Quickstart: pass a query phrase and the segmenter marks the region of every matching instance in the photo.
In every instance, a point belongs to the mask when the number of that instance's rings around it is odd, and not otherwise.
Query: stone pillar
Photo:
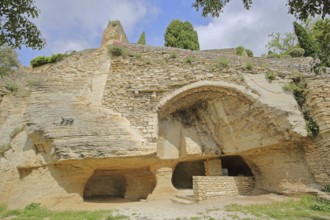
[[[107,28],[104,31],[101,44],[101,48],[106,48],[106,47],[114,42],[119,42],[128,43],[128,40],[121,24],[120,21],[110,21],[108,24]]]
[[[211,159],[205,160],[204,164],[205,170],[205,175],[208,176],[220,176],[222,175],[222,171],[221,160],[218,158],[214,159]]]
[[[177,190],[175,188],[172,184],[172,179],[173,169],[169,167],[161,167],[163,168],[159,168],[156,172],[156,186],[152,193],[148,198],[150,199],[155,198],[169,196],[173,195]]]

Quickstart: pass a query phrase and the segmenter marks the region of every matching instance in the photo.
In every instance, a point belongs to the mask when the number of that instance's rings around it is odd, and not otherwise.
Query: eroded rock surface
[[[180,187],[192,187],[190,180],[198,169],[198,175],[253,175],[254,189],[289,194],[313,191],[329,183],[329,128],[329,83],[310,78],[311,83],[308,88],[308,103],[320,127],[320,136],[316,139],[307,138],[304,118],[293,96],[281,88],[286,79],[279,79],[269,83],[265,78],[265,73],[270,70],[279,72],[285,75],[295,70],[310,76],[310,59],[293,59],[288,60],[242,57],[219,51],[195,52],[170,48],[159,48],[125,44],[126,38],[121,27],[110,23],[104,34],[101,48],[76,52],[59,63],[45,67],[29,70],[26,81],[31,85],[23,92],[19,89],[16,95],[6,94],[1,97],[0,128],[0,145],[10,144],[11,148],[0,156],[0,168],[2,175],[0,182],[0,202],[6,202],[11,208],[21,207],[32,202],[40,202],[47,205],[58,204],[66,200],[78,203],[90,198],[136,200],[174,195]],[[107,44],[116,44],[130,52],[125,56],[109,56],[106,49]],[[216,65],[220,58],[229,60],[229,66],[221,69]],[[247,63],[252,63],[253,70],[246,70]],[[186,61],[188,57],[195,57],[192,63]]]

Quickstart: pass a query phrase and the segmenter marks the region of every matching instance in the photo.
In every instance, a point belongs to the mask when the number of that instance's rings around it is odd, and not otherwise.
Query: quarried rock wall
[[[306,153],[306,157],[309,166],[311,170],[314,175],[315,181],[323,186],[330,184],[330,75],[326,76],[322,76],[308,79],[308,83],[306,95],[306,101],[307,107],[316,122],[319,126],[319,135],[314,139],[313,139],[311,144],[306,145],[305,149]]]

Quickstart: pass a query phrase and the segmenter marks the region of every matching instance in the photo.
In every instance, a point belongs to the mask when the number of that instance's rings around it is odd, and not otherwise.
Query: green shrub
[[[291,58],[292,56],[288,54],[281,54],[280,53],[279,58]]]
[[[10,134],[10,138],[12,139],[16,137],[18,134],[24,130],[24,127],[23,126],[19,128],[18,127],[13,130],[12,131]]]
[[[302,48],[293,48],[291,49],[286,53],[292,57],[303,57],[303,56],[305,52],[306,51]]]
[[[268,71],[265,76],[267,80],[267,81],[271,83],[273,79],[274,81],[278,75],[277,73],[272,71]]]
[[[10,91],[15,93],[16,91],[17,93],[18,87],[15,83],[11,83],[10,82],[6,83],[4,87],[6,87],[4,88]]]
[[[178,58],[178,53],[176,52],[172,52],[170,56],[171,59],[174,59]]]
[[[108,49],[108,54],[111,56],[119,57],[120,56],[126,56],[127,52],[125,48],[119,46],[113,45],[111,46],[109,46]]]
[[[279,54],[275,53],[271,53],[267,55],[267,58],[281,58],[281,56]]]
[[[308,133],[308,135],[314,138],[319,134],[319,127],[317,123],[313,118],[309,117],[309,118],[306,122],[306,129]]]
[[[51,56],[50,56],[48,61],[50,62],[48,63],[55,63],[59,62],[65,58],[67,56],[64,54],[55,54]]]
[[[194,61],[195,63],[195,58],[191,56],[188,56],[185,61],[187,62],[185,63],[192,64]]]
[[[245,49],[246,53],[247,53],[248,57],[254,57],[253,51],[249,49]]]
[[[242,46],[238,46],[237,48],[236,46],[236,55],[242,56],[245,50],[246,49]]]
[[[49,58],[45,56],[39,56],[35,58],[30,61],[31,66],[34,67],[41,66],[49,63]]]
[[[0,145],[0,156],[2,156],[3,157],[5,152],[11,149],[11,144],[9,143],[4,144]]]
[[[306,100],[305,93],[304,95],[304,90],[300,89],[298,89],[294,91],[293,92],[294,97],[297,102],[297,104],[301,107],[302,107]]]
[[[221,69],[226,68],[230,65],[230,61],[224,58],[220,58],[217,63],[216,66],[217,68]]]
[[[57,53],[59,54],[55,54],[49,57],[45,56],[39,56],[31,60],[30,63],[32,67],[36,67],[51,63],[56,63],[64,59],[67,55]]]
[[[283,86],[283,89],[286,91],[288,91],[292,92],[299,89],[296,84],[292,82],[288,82],[287,84],[286,82]]]
[[[246,68],[245,66],[246,70],[247,70],[251,71],[253,68],[253,64],[249,62],[246,64]]]
[[[330,184],[325,186],[324,186],[322,190],[323,192],[327,192],[330,193]]]
[[[304,92],[307,85],[306,79],[305,79],[304,75],[298,72],[294,73],[290,76],[291,82],[287,83],[283,86],[283,89],[287,90],[292,92],[297,103],[302,110],[306,124],[306,129],[309,136],[315,138],[319,133],[319,127],[317,123],[312,117],[308,109],[306,109],[304,105],[306,101],[306,97]]]

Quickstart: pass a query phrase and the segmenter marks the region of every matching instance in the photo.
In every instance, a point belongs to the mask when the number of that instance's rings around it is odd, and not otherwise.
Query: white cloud
[[[228,48],[233,48],[239,45],[241,45],[254,51],[255,55],[260,55],[267,52],[266,45],[268,41],[268,35],[272,32],[279,32],[283,33],[292,31],[292,22],[295,18],[291,15],[287,14],[288,9],[284,0],[278,1],[263,1],[253,1],[252,7],[248,12],[244,9],[241,1],[230,2],[225,8],[224,11],[219,18],[214,18],[208,25],[195,27],[198,33],[201,49]]]
[[[88,48],[92,48],[91,44],[89,42],[85,41],[75,40],[69,39],[67,40],[57,40],[52,43],[53,47],[53,49],[52,53],[64,53],[71,50],[79,51]]]
[[[35,3],[40,10],[40,15],[36,22],[47,42],[47,46],[45,49],[54,52],[63,52],[59,50],[84,49],[90,47],[98,47],[101,41],[102,33],[109,20],[120,20],[128,36],[136,30],[143,19],[149,14],[155,11],[148,5],[146,1],[120,0],[99,0],[95,1],[85,0],[42,0]]]

